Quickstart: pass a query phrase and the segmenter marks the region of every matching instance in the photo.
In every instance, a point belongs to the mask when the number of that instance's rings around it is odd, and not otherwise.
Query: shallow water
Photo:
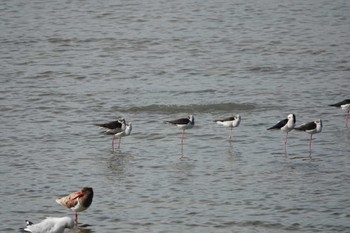
[[[55,204],[55,199],[86,186],[93,186],[95,194],[92,206],[79,216],[81,223],[75,232],[339,232],[350,232],[349,172],[350,130],[345,128],[345,111],[327,106],[349,97],[350,22],[348,1],[192,1],[65,1],[22,1],[14,0],[0,3],[2,23],[0,27],[0,97],[1,129],[0,178],[1,232],[20,232],[26,218],[36,222],[46,217],[72,215],[71,211]],[[291,131],[286,154],[284,153],[283,132],[265,130],[290,113],[296,114],[297,124],[321,118],[324,126],[322,133],[314,135],[311,159],[308,150],[308,134]],[[111,153],[111,136],[103,136],[93,124],[114,120],[119,116],[133,123],[132,135],[122,139],[121,150]],[[180,140],[181,130],[162,122],[189,115],[195,115],[196,127],[185,132],[184,159],[179,161],[181,150]],[[212,120],[237,114],[242,116],[242,123],[233,133],[233,141],[228,141],[229,130],[214,124]]]

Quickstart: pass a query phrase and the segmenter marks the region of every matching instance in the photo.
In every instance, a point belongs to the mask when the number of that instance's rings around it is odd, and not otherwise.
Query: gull
[[[35,233],[63,233],[66,227],[67,228],[72,229],[74,226],[74,222],[72,218],[70,217],[47,217],[47,218],[40,222],[41,223],[34,224],[26,219],[27,226],[24,229],[24,231]]]

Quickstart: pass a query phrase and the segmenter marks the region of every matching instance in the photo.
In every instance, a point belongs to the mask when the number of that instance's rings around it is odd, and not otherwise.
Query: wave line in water
[[[222,111],[238,111],[251,110],[255,108],[255,106],[251,104],[224,103],[219,103],[221,104],[200,104],[178,105],[159,105],[155,104],[151,105],[143,106],[132,107],[124,110],[126,112],[136,113],[141,112],[146,112],[159,113],[170,114],[182,112],[189,113],[195,112],[198,113],[205,113],[215,111],[215,112]]]

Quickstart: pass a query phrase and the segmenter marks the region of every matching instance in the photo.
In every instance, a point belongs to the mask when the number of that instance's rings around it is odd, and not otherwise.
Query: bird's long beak
[[[73,199],[74,200],[78,198],[83,196],[84,195],[83,192],[79,192]]]

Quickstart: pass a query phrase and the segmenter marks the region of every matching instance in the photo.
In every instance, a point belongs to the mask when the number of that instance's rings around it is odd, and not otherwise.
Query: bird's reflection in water
[[[125,169],[127,168],[129,163],[134,160],[134,156],[126,152],[123,152],[119,151],[114,153],[113,153],[111,157],[107,160],[107,166],[114,174],[119,175],[117,174],[121,175],[125,173]]]
[[[231,140],[230,139],[229,144],[227,147],[227,154],[229,158],[233,159],[240,155],[240,153],[237,149],[234,144],[236,144]]]

